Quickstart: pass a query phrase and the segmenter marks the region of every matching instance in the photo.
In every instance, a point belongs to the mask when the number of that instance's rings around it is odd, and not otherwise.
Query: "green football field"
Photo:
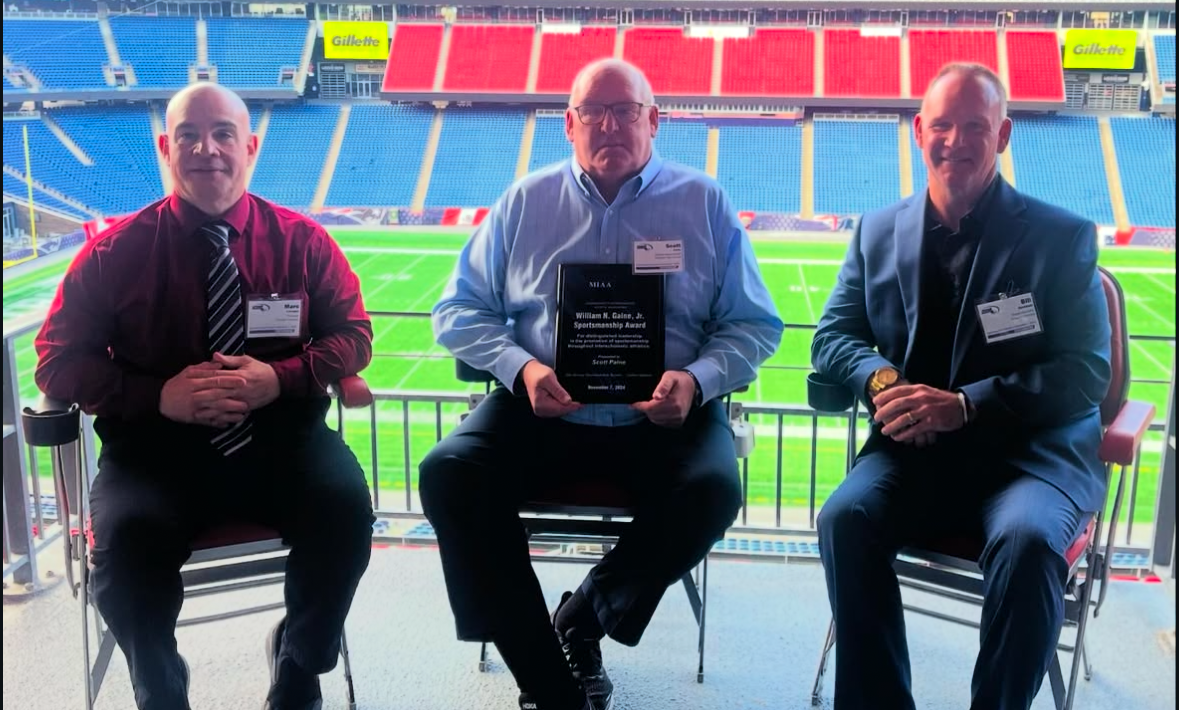
[[[362,231],[340,230],[335,235],[362,281],[368,310],[427,313],[443,288],[467,235],[403,230]],[[1170,341],[1132,341],[1133,397],[1155,403],[1163,417],[1173,359],[1175,326],[1175,251],[1106,248],[1100,262],[1116,274],[1127,293],[1129,330],[1133,335],[1162,336]],[[434,343],[428,317],[374,317],[374,361],[363,374],[374,391],[463,392],[470,388],[454,380],[454,361]],[[758,240],[754,244],[766,280],[786,323],[812,326],[820,314],[844,254],[846,244]],[[774,505],[780,487],[784,507],[805,509],[810,499],[811,419],[807,416],[756,416],[758,446],[749,462],[749,496],[752,505]],[[433,403],[381,402],[378,418],[377,475],[384,509],[404,507],[405,479],[415,479],[417,463],[436,439],[436,415]],[[765,365],[749,392],[738,398],[748,402],[796,405],[805,403],[805,376],[809,367],[810,329],[788,328],[779,352]],[[66,266],[62,262],[4,280],[5,322],[44,311]],[[820,503],[843,476],[844,428],[837,419],[819,421],[816,498]],[[1152,520],[1161,441],[1150,441],[1139,471],[1134,518],[1142,523]],[[373,471],[367,411],[349,415],[347,437],[368,471]],[[17,341],[22,396],[34,398],[32,335],[25,335]],[[453,428],[462,406],[442,407],[442,431]],[[404,444],[404,421],[409,420],[408,456]],[[780,454],[774,443],[781,431],[783,444]]]

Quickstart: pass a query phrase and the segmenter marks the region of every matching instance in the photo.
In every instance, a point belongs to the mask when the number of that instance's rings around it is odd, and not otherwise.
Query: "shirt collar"
[[[990,214],[998,192],[998,187],[1002,179],[997,170],[990,182],[972,208],[962,219],[960,223],[958,233],[980,233]],[[952,231],[946,226],[941,224],[938,219],[926,192],[926,230],[943,230],[947,232]]]
[[[195,233],[204,225],[214,220],[175,193],[169,197],[168,209],[180,227],[181,233],[186,234]],[[231,236],[243,234],[249,218],[251,206],[250,197],[247,192],[219,219],[230,225],[233,229]]]
[[[661,170],[664,162],[656,149],[652,147],[651,155],[647,163],[638,175],[625,182],[623,188],[633,183],[636,185],[632,199],[641,194],[654,180]],[[576,182],[583,191],[592,194],[600,195],[590,176],[585,171],[574,156],[571,160],[572,174]],[[620,189],[619,196],[624,193]]]

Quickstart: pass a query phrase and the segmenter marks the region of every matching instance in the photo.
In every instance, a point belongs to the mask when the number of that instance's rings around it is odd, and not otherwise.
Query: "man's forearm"
[[[55,354],[43,358],[35,373],[35,380],[40,390],[49,397],[77,404],[85,412],[92,415],[130,420],[156,415],[159,411],[159,399],[166,378],[127,372],[107,357],[93,356],[71,356]]]
[[[297,356],[269,363],[278,377],[281,397],[311,397],[325,395],[328,387],[345,377],[358,374],[370,363],[372,355],[371,333],[358,331],[338,332],[314,340]]]

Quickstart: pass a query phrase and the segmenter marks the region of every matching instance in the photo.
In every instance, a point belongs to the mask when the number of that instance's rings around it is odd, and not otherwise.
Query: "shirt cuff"
[[[297,356],[268,363],[274,371],[278,379],[280,391],[279,397],[306,397],[310,391],[308,365],[301,357]]]
[[[511,346],[503,350],[498,356],[491,368],[493,374],[509,391],[513,391],[515,383],[521,371],[528,362],[535,359],[529,352],[518,346]]]
[[[683,368],[694,377],[699,385],[701,396],[701,405],[725,393],[720,391],[722,382],[722,373],[714,364],[706,360],[699,360]]]

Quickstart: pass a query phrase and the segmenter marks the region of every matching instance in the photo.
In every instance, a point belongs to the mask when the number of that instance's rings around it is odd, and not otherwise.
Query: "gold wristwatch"
[[[872,373],[867,384],[867,390],[869,399],[874,399],[877,395],[896,384],[900,379],[900,374],[898,370],[892,367],[886,366],[878,369]]]

